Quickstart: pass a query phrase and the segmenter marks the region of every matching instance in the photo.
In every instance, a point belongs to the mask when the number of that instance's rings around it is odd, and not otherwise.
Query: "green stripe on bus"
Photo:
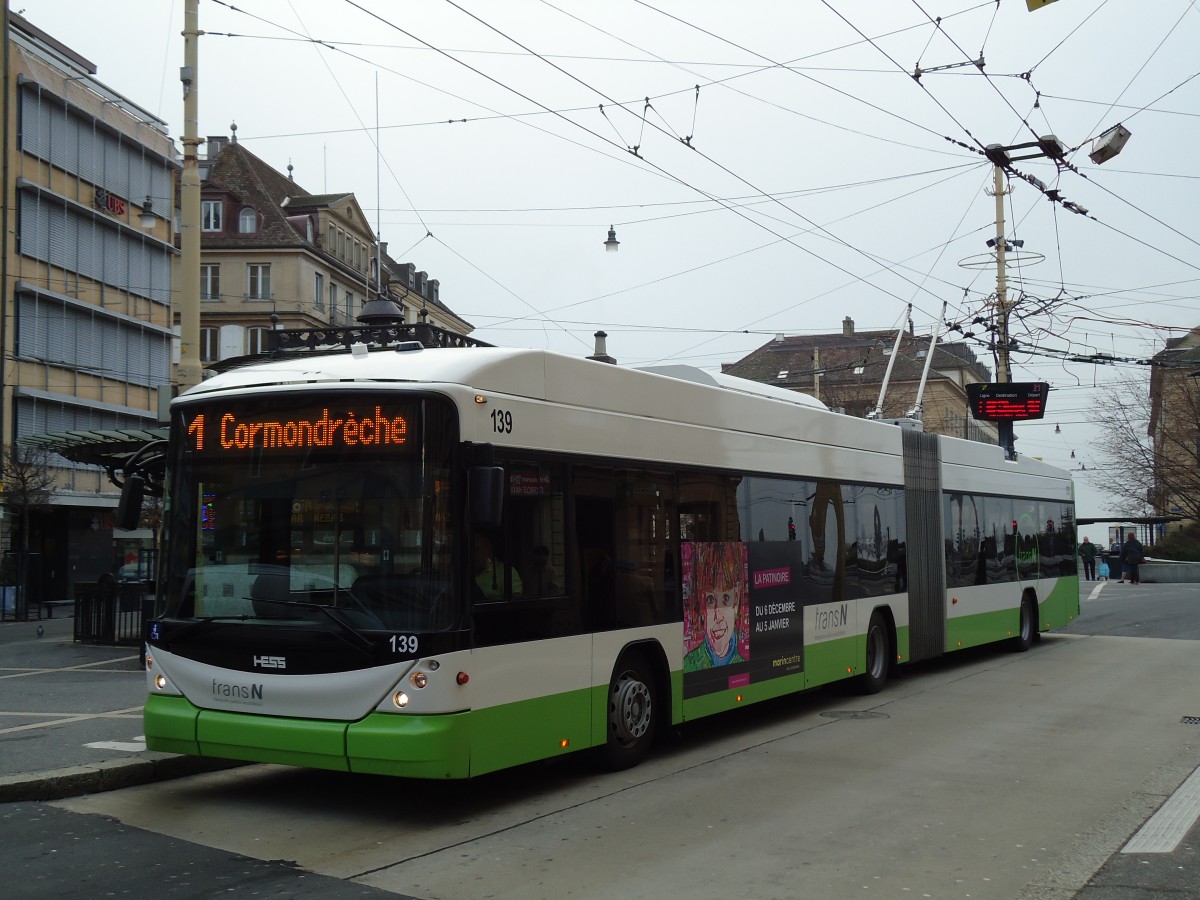
[[[346,723],[202,710],[197,720],[197,740],[203,755],[319,768],[340,771],[350,771],[345,752]]]
[[[196,739],[196,719],[200,710],[183,697],[150,694],[147,699],[143,713],[143,725],[148,750],[191,755],[201,755]]]
[[[594,741],[591,720],[593,692],[586,688],[489,708],[476,710],[471,713],[472,746],[471,775],[479,775],[509,766],[566,754],[604,740],[605,732],[601,731]]]

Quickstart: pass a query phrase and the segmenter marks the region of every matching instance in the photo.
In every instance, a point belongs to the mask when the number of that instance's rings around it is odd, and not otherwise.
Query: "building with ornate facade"
[[[454,314],[439,298],[439,282],[409,263],[397,263],[388,256],[353,193],[310,194],[288,175],[278,172],[233,138],[212,135],[206,139],[206,157],[201,163],[201,364],[265,352],[268,331],[274,327],[303,329],[355,325],[366,303],[384,297],[397,304],[397,317],[407,324],[423,320],[454,332],[468,334],[472,326]],[[377,269],[380,256],[383,261],[382,277]]]

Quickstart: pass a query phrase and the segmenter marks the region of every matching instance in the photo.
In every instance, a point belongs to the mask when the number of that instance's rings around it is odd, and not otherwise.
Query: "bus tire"
[[[633,767],[642,761],[648,753],[654,738],[661,707],[658,683],[650,663],[642,653],[631,653],[622,657],[616,667],[608,689],[606,718],[607,738],[603,750],[603,760],[607,768],[614,771]]]
[[[1036,599],[1027,591],[1022,597],[1018,633],[1011,641],[1010,646],[1014,652],[1024,652],[1031,648],[1037,635],[1037,608]]]
[[[856,679],[855,686],[860,694],[874,694],[883,690],[888,680],[893,656],[891,632],[885,617],[877,611],[872,614],[866,637],[866,663],[864,673]]]

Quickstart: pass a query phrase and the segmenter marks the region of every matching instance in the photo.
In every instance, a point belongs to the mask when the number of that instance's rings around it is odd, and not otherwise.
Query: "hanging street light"
[[[619,246],[619,242],[616,237],[615,229],[611,224],[608,233],[608,237],[604,244],[607,252],[617,252]]]

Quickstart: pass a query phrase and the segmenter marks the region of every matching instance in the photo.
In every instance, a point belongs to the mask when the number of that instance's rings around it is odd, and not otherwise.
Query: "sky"
[[[623,365],[682,363],[717,371],[780,334],[837,333],[848,315],[859,330],[900,328],[910,304],[914,330],[968,343],[994,372],[989,327],[996,314],[996,204],[985,146],[1022,144],[1052,133],[1067,149],[1065,167],[1042,158],[1017,161],[1003,200],[1007,239],[1024,243],[1007,261],[1013,380],[1051,383],[1046,418],[1016,425],[1017,450],[1076,472],[1077,516],[1102,516],[1122,510],[1106,486],[1121,476],[1095,447],[1104,386],[1130,377],[1148,385],[1147,358],[1200,321],[1199,173],[1192,164],[1200,138],[1200,11],[1191,0],[1059,0],[1032,12],[1023,0],[608,0],[602,4],[560,0],[237,0],[199,0],[199,134],[230,135],[311,193],[353,192],[391,255],[440,280],[440,298],[491,343],[590,355],[596,330],[607,332],[607,351]],[[22,0],[11,8],[97,65],[97,79],[165,121],[176,140],[182,135],[183,0],[106,0],[101,9],[87,0]],[[1097,166],[1088,159],[1095,138],[1119,123],[1132,133],[1120,155]],[[615,254],[602,246],[611,226],[621,245]]]

